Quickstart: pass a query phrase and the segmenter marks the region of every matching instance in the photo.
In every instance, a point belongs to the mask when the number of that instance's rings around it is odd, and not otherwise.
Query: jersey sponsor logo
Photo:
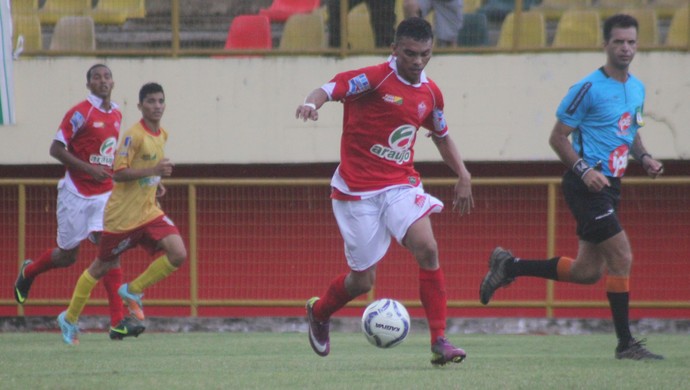
[[[567,115],[573,115],[584,98],[589,89],[591,88],[592,84],[591,82],[588,82],[583,85],[575,96],[573,100],[566,110]]]
[[[349,88],[345,96],[348,96],[361,93],[370,89],[371,87],[370,83],[365,74],[361,74],[354,77],[348,81]]]
[[[114,160],[114,156],[117,143],[116,137],[108,137],[101,145],[99,151],[99,155],[94,154],[90,156],[89,161],[91,164],[95,164],[107,166],[112,166]]]
[[[138,183],[140,187],[150,187],[157,186],[160,181],[161,181],[161,177],[159,176],[148,176],[150,177],[145,177],[138,180]]]
[[[620,136],[625,136],[629,134],[629,129],[632,124],[632,116],[629,112],[625,112],[619,119],[618,121],[618,125],[619,131],[616,133]]]
[[[82,127],[85,121],[85,119],[81,113],[77,111],[75,111],[72,116],[70,120],[71,126],[72,124],[73,131]]]
[[[628,160],[629,149],[627,145],[621,145],[612,151],[609,157],[609,169],[614,177],[622,177],[626,171]]]
[[[370,149],[371,153],[381,158],[401,164],[410,161],[412,153],[411,150],[416,134],[416,128],[411,125],[404,125],[397,128],[389,135],[388,146],[378,144],[374,144]]]
[[[151,155],[149,154],[145,154],[141,156],[142,160],[148,161],[152,160],[156,160],[157,156],[156,154]]]
[[[401,97],[388,94],[386,94],[383,98],[383,99],[385,102],[392,103],[398,105],[402,105],[403,103],[403,98]]]
[[[94,128],[102,128],[104,127],[104,123],[99,121],[100,122],[94,122],[93,125]]]

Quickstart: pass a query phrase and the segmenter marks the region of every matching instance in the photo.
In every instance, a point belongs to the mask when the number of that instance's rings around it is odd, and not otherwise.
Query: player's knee
[[[58,267],[68,267],[75,263],[77,259],[77,255],[78,251],[77,249],[67,250],[58,249],[57,252],[54,252],[53,259],[53,264]]]
[[[422,268],[434,268],[438,266],[438,247],[436,241],[432,240],[416,247],[413,249],[414,255],[417,261]]]
[[[597,283],[601,278],[603,276],[603,272],[600,270],[589,270],[586,272],[581,272],[577,278],[577,282],[581,284],[589,285]]]

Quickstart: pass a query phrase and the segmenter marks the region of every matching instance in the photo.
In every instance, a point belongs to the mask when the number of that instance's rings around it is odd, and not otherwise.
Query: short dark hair
[[[638,22],[634,17],[626,14],[617,14],[610,17],[605,20],[603,29],[604,41],[608,42],[611,36],[611,32],[613,28],[624,28],[635,27],[636,31],[639,31],[639,27]]]
[[[88,82],[90,82],[92,71],[97,68],[102,67],[108,69],[111,73],[112,75],[112,71],[104,64],[100,63],[94,65],[89,68],[86,75],[87,81]]]
[[[432,28],[429,22],[422,18],[418,17],[411,17],[404,20],[397,26],[395,38],[397,43],[401,38],[406,37],[419,41],[433,40],[434,39]]]
[[[165,94],[164,93],[163,87],[159,84],[154,82],[151,82],[144,84],[141,88],[139,92],[139,103],[143,102],[147,95],[160,92],[161,93]]]

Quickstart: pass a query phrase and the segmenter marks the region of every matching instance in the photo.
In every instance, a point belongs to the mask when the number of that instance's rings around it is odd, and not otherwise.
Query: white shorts
[[[438,199],[424,192],[423,187],[397,187],[366,199],[351,201],[332,200],[334,214],[344,241],[344,248],[349,267],[355,271],[363,271],[374,265],[383,258],[389,248],[392,235],[400,245],[410,226],[419,219],[431,213],[440,212],[443,208],[443,203]]]
[[[93,232],[101,232],[103,229],[103,218],[105,206],[110,195],[110,192],[89,197],[85,197],[77,194],[67,189],[62,180],[58,186],[57,205],[57,246],[62,249],[69,250],[76,247]]]

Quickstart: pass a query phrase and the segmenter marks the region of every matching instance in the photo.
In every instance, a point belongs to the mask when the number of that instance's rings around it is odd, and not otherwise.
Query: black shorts
[[[616,213],[620,198],[620,190],[621,182],[620,178],[609,177],[610,186],[597,193],[589,191],[587,187],[581,179],[571,171],[567,171],[562,180],[562,190],[566,201],[577,223],[577,234],[582,240],[597,244],[617,234],[623,230],[621,226]]]

